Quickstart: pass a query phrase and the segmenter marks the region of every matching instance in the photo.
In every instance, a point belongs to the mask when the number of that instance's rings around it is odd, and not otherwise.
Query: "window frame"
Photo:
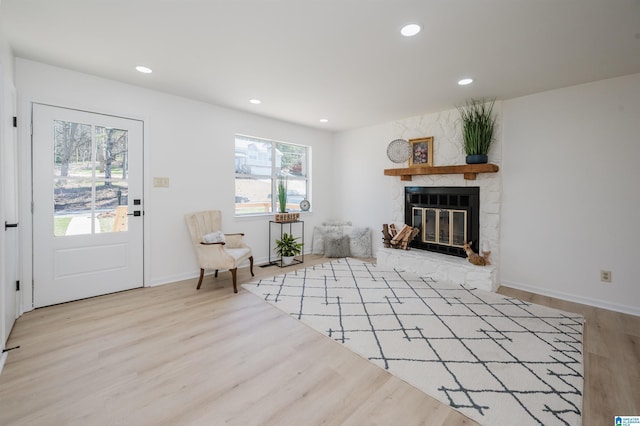
[[[283,156],[278,154],[278,145],[285,145],[303,149],[301,156],[303,163],[301,169],[307,172],[300,175],[290,174],[286,175],[288,182],[304,182],[303,199],[311,200],[311,146],[302,144],[282,141],[260,137],[250,136],[243,134],[234,134],[234,149],[235,161],[234,170],[234,191],[235,199],[246,197],[238,193],[237,179],[270,180],[270,199],[268,199],[270,211],[258,211],[243,213],[238,213],[238,207],[242,206],[243,202],[234,202],[234,214],[235,218],[273,216],[278,210],[277,183],[281,176],[282,166],[278,160]],[[247,147],[245,153],[239,152],[244,148],[238,146],[239,140],[248,143],[252,142],[269,145],[269,149],[270,163],[270,174],[251,173],[251,164],[246,164],[253,159],[258,161],[258,157],[252,158]],[[299,208],[289,211],[308,213],[312,210],[304,212]],[[249,168],[249,172],[239,173],[242,168]],[[256,166],[268,167],[258,162]],[[254,203],[267,203],[259,200]],[[244,155],[245,161],[241,160]],[[260,152],[255,154],[260,156]]]

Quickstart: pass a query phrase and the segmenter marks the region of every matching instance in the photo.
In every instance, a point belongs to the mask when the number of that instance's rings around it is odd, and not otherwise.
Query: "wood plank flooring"
[[[39,309],[19,317],[6,347],[22,346],[10,352],[0,379],[0,425],[218,425],[295,425],[336,424],[359,425],[476,425],[472,421],[240,288],[238,295],[232,292],[230,274],[225,272],[216,279],[206,276],[201,289],[195,290],[196,279],[150,288],[145,288]],[[580,313],[586,316],[584,426],[612,424],[613,415],[640,415],[640,318],[503,288],[501,293],[538,303]],[[255,268],[256,277],[265,277],[328,260],[318,256],[305,256],[305,264],[281,269],[276,267]],[[238,270],[239,285],[252,279],[247,269]]]

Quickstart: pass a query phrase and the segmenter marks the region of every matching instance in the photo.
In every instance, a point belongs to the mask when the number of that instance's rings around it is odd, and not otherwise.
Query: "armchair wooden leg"
[[[252,276],[254,276],[253,268],[254,260],[253,256],[251,256],[249,257],[250,263],[250,271]]]
[[[232,275],[232,279],[234,291],[234,293],[237,293],[237,281],[236,283],[237,268],[233,268],[235,269],[230,269],[230,271]]]
[[[202,267],[200,270],[200,275],[199,280],[197,285],[197,289],[200,289],[203,279],[204,274],[204,270]]]

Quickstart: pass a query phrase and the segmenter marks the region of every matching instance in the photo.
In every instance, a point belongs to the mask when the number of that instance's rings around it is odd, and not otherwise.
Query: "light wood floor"
[[[208,276],[198,292],[194,280],[135,290],[34,310],[18,319],[7,346],[22,346],[10,353],[0,378],[0,425],[155,425],[159,424],[306,425],[324,424],[381,425],[476,425],[472,421],[285,314],[241,288],[234,296],[228,273],[221,273],[217,279]],[[585,366],[584,425],[612,425],[613,415],[640,415],[640,318],[503,288],[500,293],[585,315]],[[274,267],[255,268],[256,277],[265,277],[291,270]],[[305,256],[305,266],[328,260],[317,256]],[[246,282],[251,278],[247,269],[238,271],[239,283]]]

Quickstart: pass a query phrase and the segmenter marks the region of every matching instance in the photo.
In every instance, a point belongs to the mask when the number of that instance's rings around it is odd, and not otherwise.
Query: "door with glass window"
[[[143,286],[143,172],[143,125],[141,121],[39,104],[33,104],[33,244],[34,306],[40,307]]]

